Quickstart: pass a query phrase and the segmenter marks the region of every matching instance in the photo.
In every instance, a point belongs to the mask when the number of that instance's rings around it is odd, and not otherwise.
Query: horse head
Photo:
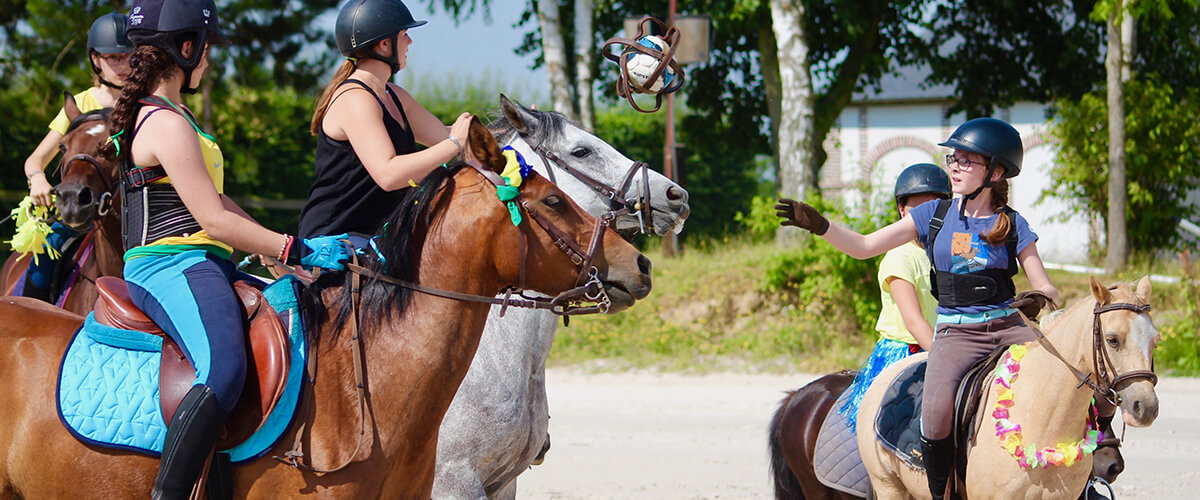
[[[497,228],[492,242],[498,249],[496,262],[501,282],[514,283],[542,293],[555,294],[576,288],[593,275],[601,284],[611,303],[609,310],[613,312],[627,308],[650,292],[650,261],[616,233],[579,206],[556,185],[534,172],[521,184],[517,202],[526,220],[524,224],[514,224],[512,213],[503,203],[490,202],[488,214],[471,214],[472,225]],[[503,173],[508,163],[492,133],[476,119],[472,120],[469,136],[471,153],[487,170],[499,174]]]
[[[1127,284],[1119,284],[1112,287],[1104,287],[1093,277],[1091,281],[1091,291],[1095,301],[1093,331],[1098,338],[1088,337],[1099,347],[1093,351],[1097,359],[1093,364],[1098,379],[1109,385],[1123,411],[1125,423],[1137,427],[1151,426],[1158,414],[1159,405],[1155,389],[1156,377],[1154,373],[1153,353],[1161,337],[1149,313],[1149,303],[1151,296],[1151,284],[1148,277],[1143,277],[1134,288]]]
[[[100,147],[109,136],[108,118],[112,108],[80,113],[72,95],[66,94],[64,109],[70,124],[60,143],[62,162],[59,166],[61,181],[56,188],[56,203],[62,222],[73,229],[80,231],[85,230],[99,217],[119,212],[119,207],[114,207],[118,174],[116,164],[97,156]]]
[[[599,214],[624,207],[630,210],[615,219],[614,226],[618,231],[627,232],[649,229],[660,235],[681,230],[690,212],[687,191],[661,174],[646,167],[644,163],[633,161],[609,144],[575,124],[559,113],[528,109],[501,94],[501,117],[488,125],[501,144],[508,145],[520,152],[538,172],[563,188],[590,214]]]

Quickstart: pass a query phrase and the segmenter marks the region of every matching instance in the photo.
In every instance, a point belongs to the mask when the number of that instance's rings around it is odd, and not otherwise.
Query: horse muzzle
[[[1156,420],[1159,410],[1159,401],[1153,384],[1149,381],[1143,380],[1131,383],[1123,389],[1116,391],[1121,399],[1121,405],[1124,421],[1129,425],[1135,427],[1146,427],[1150,425]]]
[[[608,312],[613,313],[629,308],[638,300],[645,298],[650,292],[652,287],[650,274],[651,264],[650,260],[638,252],[635,257],[636,265],[636,272],[631,272],[622,268],[609,267],[607,271],[602,273],[600,279],[611,303]]]
[[[78,183],[63,183],[56,190],[57,195],[56,202],[60,220],[69,227],[77,231],[87,229],[92,223],[95,217],[101,210],[100,201],[89,186]]]

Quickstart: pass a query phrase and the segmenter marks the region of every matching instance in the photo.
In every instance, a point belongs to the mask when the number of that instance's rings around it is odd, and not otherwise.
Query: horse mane
[[[1058,326],[1058,324],[1080,311],[1086,311],[1091,314],[1091,306],[1097,303],[1095,299],[1090,293],[1082,298],[1062,308],[1048,314],[1039,321],[1044,330],[1049,330]],[[1108,287],[1111,292],[1119,292],[1129,295],[1135,304],[1143,304],[1133,291],[1133,285],[1129,283],[1121,282]]]
[[[533,145],[543,144],[550,141],[562,138],[562,132],[567,124],[579,126],[565,116],[555,111],[544,111],[525,109],[525,111],[534,117],[537,122],[534,127],[534,133],[527,136],[523,135],[515,128],[510,120],[499,110],[491,113],[495,118],[487,126],[501,145],[511,142],[514,135],[520,135]]]
[[[108,121],[113,110],[113,108],[109,107],[82,113],[70,122],[64,136],[70,133],[84,123],[99,120]]]
[[[377,230],[375,239],[378,253],[367,251],[359,256],[360,265],[377,274],[408,282],[416,283],[419,269],[416,264],[427,233],[436,215],[449,197],[442,194],[455,189],[455,175],[466,165],[460,162],[445,168],[436,168],[426,176],[416,188],[409,188],[399,205]],[[339,305],[332,329],[331,341],[336,339],[353,312],[352,282],[353,274],[349,272],[328,272],[323,274],[305,290],[303,306],[307,331],[314,335],[318,334],[320,324],[328,319],[326,315],[331,308],[323,303],[322,294],[326,289],[341,287]],[[382,322],[403,314],[411,301],[413,290],[384,282],[377,278],[365,278],[359,299],[360,330],[364,336]]]

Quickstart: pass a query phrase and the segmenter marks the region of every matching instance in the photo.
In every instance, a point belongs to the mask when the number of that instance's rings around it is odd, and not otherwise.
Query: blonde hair
[[[1010,232],[1012,230],[1009,217],[999,211],[1008,205],[1007,204],[1009,193],[1009,182],[1007,178],[1003,178],[991,186],[992,193],[991,202],[991,208],[999,214],[991,230],[982,236],[985,241],[992,245],[999,245],[1004,243]]]

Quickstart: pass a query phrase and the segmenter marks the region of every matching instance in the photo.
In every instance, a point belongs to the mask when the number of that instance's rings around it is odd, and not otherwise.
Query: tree
[[[585,129],[592,131],[595,127],[595,111],[593,89],[595,85],[594,74],[596,47],[594,43],[595,34],[593,27],[594,5],[593,0],[574,0],[574,24],[575,32],[574,36],[575,58],[575,105],[579,121]]]
[[[813,95],[812,84],[809,73],[809,59],[803,20],[805,13],[803,4],[797,0],[770,0],[773,33],[776,39],[781,91],[780,96],[780,124],[778,129],[779,177],[782,197],[804,200],[808,189],[814,182],[811,170],[808,166],[808,144],[812,133],[813,115],[812,101]],[[778,234],[779,241],[786,243],[794,241],[799,234],[794,228],[780,227]]]
[[[1132,26],[1132,20],[1122,0],[1114,0],[1108,8],[1107,21],[1107,52],[1106,56],[1107,112],[1109,151],[1108,159],[1109,170],[1107,233],[1107,248],[1106,269],[1109,274],[1114,274],[1126,266],[1128,255],[1128,247],[1125,215],[1127,196],[1126,173],[1126,158],[1125,111],[1123,105],[1123,88],[1128,78],[1129,70],[1125,51],[1131,48],[1122,40],[1123,26]]]
[[[574,118],[571,93],[571,88],[567,65],[566,44],[563,35],[563,29],[558,0],[541,0],[536,2],[537,6],[537,15],[541,31],[542,53],[549,82],[549,87],[553,109],[570,117]]]
[[[332,33],[317,22],[318,16],[338,7],[338,0],[293,0],[281,3],[276,0],[227,0],[219,3],[222,27],[233,43],[223,49],[234,69],[228,76],[237,84],[259,88],[276,87],[291,87],[303,93],[317,92],[324,84],[321,77],[327,74],[334,62],[341,57],[337,52]],[[324,50],[303,50],[314,45]]]

